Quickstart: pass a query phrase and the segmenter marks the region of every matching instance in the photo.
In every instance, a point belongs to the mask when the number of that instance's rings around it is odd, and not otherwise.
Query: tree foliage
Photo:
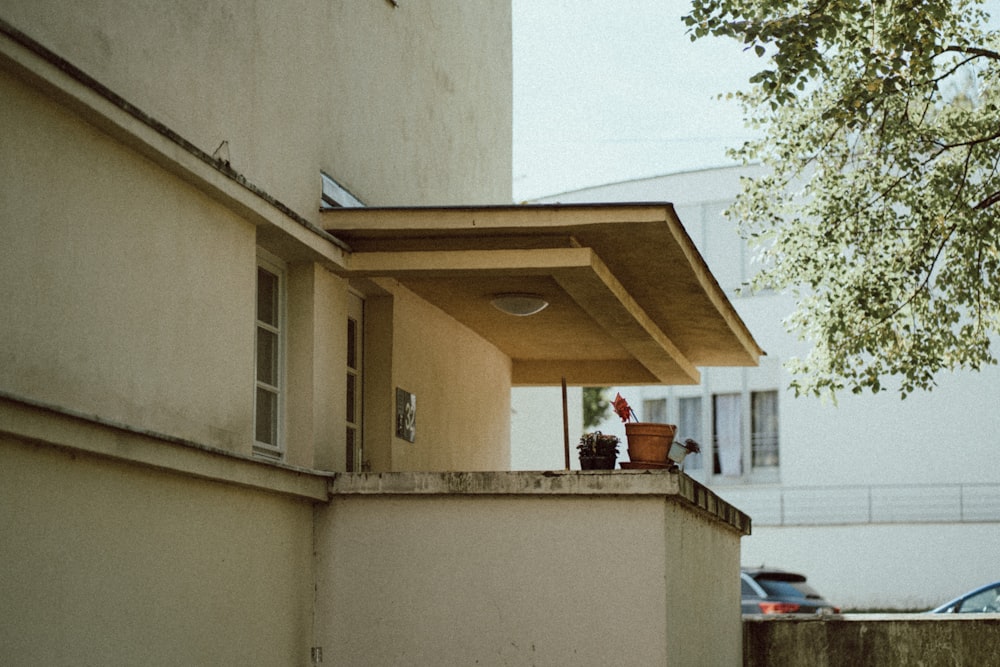
[[[1000,42],[978,0],[694,0],[686,20],[692,40],[709,34],[736,38],[765,65],[736,96],[761,136],[733,152],[745,161],[765,164],[767,176],[746,182],[732,210],[746,235],[760,246],[763,268],[753,286],[791,291],[799,305],[786,324],[813,344],[808,357],[791,361],[797,392],[884,391],[891,379],[904,397],[916,389],[930,389],[941,371],[997,363],[989,341],[1000,325],[1000,173]]]
[[[607,387],[585,387],[582,389],[583,411],[583,426],[586,431],[596,427],[609,415],[610,409],[610,403],[606,396]]]

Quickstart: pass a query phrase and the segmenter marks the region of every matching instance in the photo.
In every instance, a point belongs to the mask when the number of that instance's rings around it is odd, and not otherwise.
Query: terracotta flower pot
[[[633,422],[627,422],[625,426],[630,461],[667,464],[668,459],[668,453],[676,432],[676,425],[668,424]]]

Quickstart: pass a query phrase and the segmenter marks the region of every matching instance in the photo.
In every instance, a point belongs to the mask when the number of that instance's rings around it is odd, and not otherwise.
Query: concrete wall
[[[341,446],[345,429],[345,410],[331,410],[330,406],[344,406],[346,399],[346,387],[343,378],[346,365],[346,319],[348,290],[344,281],[315,263],[299,262],[288,267],[288,317],[290,338],[287,353],[288,399],[286,403],[286,435],[288,439],[286,462],[304,467],[326,470],[344,470],[346,465],[346,448]]]
[[[666,473],[390,473],[319,475],[165,441],[89,418],[0,398],[0,556],[6,564],[0,573],[5,612],[0,618],[0,661],[4,664],[307,665],[312,647],[323,650],[323,664],[471,664],[480,663],[738,665],[740,657],[737,570],[740,537],[748,528],[747,518],[689,479]],[[706,566],[715,571],[714,586],[705,586]]]
[[[416,397],[416,435],[414,442],[392,436],[390,470],[424,471],[429,470],[507,470],[510,466],[510,405],[511,363],[508,357],[441,311],[400,286],[393,286],[393,361],[392,382],[387,395],[393,405],[388,418],[394,419],[395,388],[400,387]]]
[[[0,620],[0,662],[6,665],[271,665],[275,667],[307,664],[312,625],[312,506],[308,500],[211,481],[28,442],[0,433],[0,592],[4,608]],[[124,450],[142,446],[119,434],[116,445]]]
[[[0,264],[0,299],[7,316],[0,319],[0,389],[249,455],[252,440],[253,326],[255,268],[254,226],[87,124],[39,92],[0,70],[0,117],[4,118],[0,156],[0,223],[4,247]]]
[[[160,3],[150,0],[122,3],[111,0],[68,4],[55,0],[1,0],[0,16],[211,155],[223,143],[232,167],[294,210],[313,215],[319,208],[319,171],[326,171],[369,205],[502,204],[510,203],[511,143],[511,3],[457,3],[446,1],[406,3],[297,0],[278,4],[264,0]]]
[[[950,615],[861,615],[825,618],[775,618],[757,617],[744,620],[744,667],[771,667],[785,665],[799,667],[833,667],[844,665],[863,667],[910,667],[914,665],[947,665],[957,667],[973,667],[996,664],[1000,614],[954,614]]]
[[[428,475],[347,475],[334,480],[332,504],[321,509],[317,523],[317,643],[340,664],[381,664],[712,665],[740,665],[738,591],[739,531],[686,498],[695,490],[676,474],[588,473]],[[707,587],[705,565],[718,572]],[[722,511],[709,496],[701,496],[705,506]]]
[[[239,454],[252,454],[255,257],[261,246],[285,263],[288,299],[283,463],[330,470],[344,470],[346,314],[349,288],[371,300],[365,394],[366,461],[375,470],[505,469],[509,467],[510,361],[494,347],[392,281],[352,283],[335,274],[339,250],[305,228],[319,217],[320,169],[336,173],[321,157],[336,154],[372,203],[507,203],[509,199],[509,5],[472,9],[444,2],[394,8],[387,2],[344,7],[314,1],[280,8],[221,2],[166,9],[154,3],[94,3],[86,8],[0,0],[0,20],[7,22],[0,74],[3,149],[0,153],[0,222],[5,246],[0,267],[0,300],[9,316],[0,321],[0,392]],[[418,398],[418,441],[414,445],[394,437],[395,388],[407,389]],[[185,141],[210,154],[222,139],[227,140],[231,166],[265,197],[257,197],[187,152]],[[96,79],[96,84],[55,71],[46,47]],[[98,84],[140,109],[137,117],[93,91]],[[363,97],[345,90],[373,88]]]

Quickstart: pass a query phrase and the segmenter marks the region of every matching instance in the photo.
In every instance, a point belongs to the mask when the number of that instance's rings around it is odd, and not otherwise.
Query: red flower
[[[631,408],[624,397],[622,397],[620,393],[616,393],[616,396],[612,403],[615,413],[621,418],[622,422],[628,422],[630,417],[635,420],[638,421],[633,410]]]

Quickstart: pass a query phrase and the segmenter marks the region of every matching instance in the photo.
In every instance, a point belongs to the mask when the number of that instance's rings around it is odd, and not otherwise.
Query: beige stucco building
[[[668,205],[510,206],[511,8],[503,3],[316,2],[88,3],[0,0],[0,349],[0,599],[0,662],[7,664],[364,664],[433,664],[434,647],[462,617],[490,622],[470,584],[497,567],[481,553],[533,564],[531,598],[503,596],[504,580],[494,580],[490,608],[509,616],[533,604],[532,624],[495,625],[477,641],[451,639],[441,653],[458,665],[479,659],[496,645],[550,653],[549,664],[581,664],[566,636],[595,636],[587,604],[615,600],[614,632],[625,633],[629,609],[652,610],[654,632],[634,646],[633,664],[734,664],[740,649],[734,573],[749,519],[699,485],[677,475],[538,475],[499,472],[510,468],[510,392],[513,385],[694,383],[700,366],[753,366],[761,352]],[[590,540],[598,558],[612,558],[626,541],[661,569],[657,584],[606,582],[547,611],[545,600],[569,584],[555,565],[580,558],[578,539]],[[667,562],[682,573],[711,559],[725,575],[706,593],[716,601],[690,610],[691,586],[668,581]],[[549,304],[540,314],[518,318],[493,307],[495,296],[528,293]],[[431,601],[444,589],[448,614],[401,606],[399,600]],[[607,528],[622,503],[632,503],[631,524]],[[714,619],[718,599],[734,612]]]

